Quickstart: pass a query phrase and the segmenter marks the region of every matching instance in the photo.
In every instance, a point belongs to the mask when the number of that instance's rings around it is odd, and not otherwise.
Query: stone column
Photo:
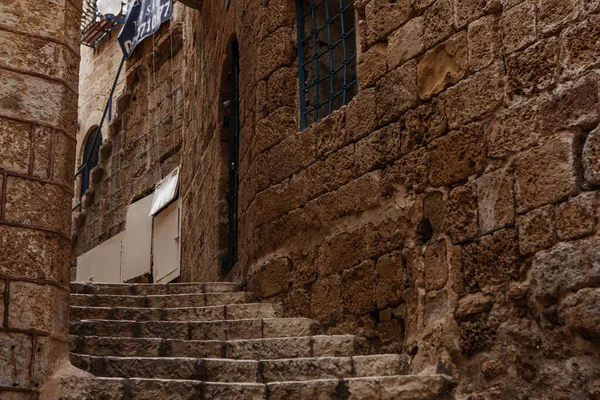
[[[0,379],[0,398],[29,399],[47,396],[51,376],[67,365],[70,237],[70,206],[72,197],[77,111],[81,0],[0,0]]]

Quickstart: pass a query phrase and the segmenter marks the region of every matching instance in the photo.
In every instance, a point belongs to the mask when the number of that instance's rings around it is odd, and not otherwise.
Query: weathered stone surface
[[[475,0],[455,0],[455,25],[458,30],[464,27],[469,23],[478,19],[486,12],[489,13],[502,10],[501,0],[493,0],[482,2]]]
[[[257,297],[265,298],[273,296],[287,290],[289,283],[291,267],[291,263],[289,259],[284,257],[272,260],[258,266],[255,272],[251,276],[249,280],[249,287]]]
[[[563,76],[570,77],[575,76],[588,69],[598,66],[599,61],[597,56],[600,52],[600,16],[594,15],[588,19],[574,26],[565,29],[561,36],[561,59],[560,64]]]
[[[11,120],[4,118],[0,118],[0,167],[7,170],[27,174],[30,160],[31,136],[31,124]]]
[[[566,320],[567,326],[579,332],[587,339],[594,340],[600,337],[600,289],[583,289],[574,294],[568,296],[562,305],[561,310]]]
[[[540,147],[522,153],[515,161],[515,189],[518,211],[525,212],[537,207],[564,199],[577,192],[577,179],[576,158],[577,138],[571,134],[565,134]]]
[[[570,292],[586,287],[598,285],[600,281],[600,270],[598,244],[596,239],[557,244],[549,250],[538,253],[533,260],[531,273],[532,281],[532,297],[539,301],[552,302]]]
[[[294,48],[292,40],[294,34],[291,28],[283,27],[277,30],[260,43],[258,50],[258,56],[257,75],[262,79],[266,78],[276,70],[289,64],[294,56]]]
[[[274,400],[292,400],[315,399],[323,398],[326,399],[335,396],[337,392],[338,380],[316,380],[318,381],[298,382],[287,382],[269,383],[268,386],[270,398]]]
[[[521,151],[538,143],[540,136],[536,115],[537,111],[537,98],[529,101],[521,103],[514,107],[505,110],[495,115],[489,127],[486,132],[486,136],[488,155],[494,158],[504,158],[513,153]]]
[[[434,234],[443,232],[445,228],[446,200],[443,193],[440,191],[433,191],[435,192],[430,192],[423,198],[423,215],[429,222],[433,230]]]
[[[439,241],[427,246],[424,256],[425,274],[425,288],[427,291],[438,290],[442,289],[446,284],[448,280],[448,274],[449,266],[446,248],[446,241]]]
[[[255,134],[253,142],[253,148],[256,153],[262,152],[270,148],[284,139],[294,134],[297,130],[296,111],[291,107],[282,107],[264,118],[257,121]]]
[[[384,43],[376,43],[367,51],[362,56],[358,65],[358,72],[361,77],[360,84],[361,88],[368,88],[374,86],[378,80],[384,76],[388,71],[388,66],[386,62],[386,59],[388,55],[388,46]]]
[[[412,19],[392,33],[388,38],[387,61],[388,67],[393,69],[399,66],[405,62],[421,53],[424,49],[424,38],[423,34],[424,30],[423,21],[423,17],[418,17]]]
[[[347,377],[352,376],[352,362],[350,358],[310,358],[298,359],[276,360],[267,360],[263,361],[263,376],[266,382],[279,382],[320,379],[327,379]]]
[[[422,105],[405,113],[400,122],[403,130],[400,134],[402,139],[401,142],[401,150],[402,156],[418,149],[422,146],[430,143],[447,132],[447,127],[446,106],[444,100],[438,97],[429,102]],[[392,134],[396,130],[392,127]]]
[[[342,277],[342,298],[344,306],[351,314],[363,314],[373,310],[375,306],[375,281],[374,272],[375,266],[373,261],[368,260],[353,268],[343,272]]]
[[[447,290],[441,290],[439,291],[434,291],[427,293],[425,298],[424,319],[424,324],[428,325],[440,320],[447,318],[450,313],[448,299],[448,294]]]
[[[385,38],[393,31],[401,25],[405,23],[410,18],[412,11],[412,6],[411,2],[406,0],[400,1],[390,2],[386,0],[375,0],[368,3],[365,8],[365,12],[367,24],[367,39],[370,44]]]
[[[497,108],[502,102],[504,89],[503,74],[504,76],[503,68],[499,65],[495,64],[460,82],[456,85],[447,90],[445,97],[448,120],[450,129],[456,129],[476,118],[481,117]]]
[[[313,352],[315,357],[347,357],[354,356],[358,350],[359,341],[358,337],[351,335],[342,335],[334,336],[321,335],[312,337],[312,344]]]
[[[359,356],[353,357],[354,368],[356,376],[362,377],[363,376],[380,376],[401,375],[406,372],[408,365],[407,359],[401,355],[393,355],[381,355]]]
[[[437,0],[434,4],[425,10],[423,14],[424,34],[424,38],[425,48],[430,48],[440,41],[450,36],[454,29],[454,6],[452,0]]]
[[[462,252],[464,281],[468,288],[473,289],[506,283],[512,280],[517,280],[520,273],[520,268],[518,248],[518,236],[516,230],[512,229],[506,229],[497,231],[492,234],[477,239],[472,243],[465,245]]]
[[[556,81],[557,77],[559,49],[559,41],[555,38],[551,38],[547,40],[540,41],[524,50],[520,52],[513,53],[507,57],[506,62],[507,73],[510,89],[515,94],[528,94],[546,89]]]
[[[33,340],[32,336],[18,333],[0,332],[0,360],[3,360],[0,364],[0,386],[7,387],[13,387],[23,389],[29,389],[31,384],[30,366],[32,355]]]
[[[366,136],[375,130],[378,124],[377,117],[376,89],[362,89],[353,99],[346,108],[345,119],[344,139],[337,141],[340,147],[350,142]]]
[[[600,180],[600,128],[597,128],[588,135],[583,149],[582,160],[584,171],[584,177],[588,185],[595,186],[600,186]]]
[[[500,55],[502,51],[502,33],[500,25],[500,18],[496,15],[490,15],[482,18],[470,24],[468,28],[468,45],[469,65],[470,71],[478,71],[492,64]]]
[[[577,0],[541,0],[539,10],[539,27],[542,32],[550,32],[558,29],[565,25],[568,22],[572,21],[578,17],[580,8],[580,2]]]
[[[473,124],[453,132],[432,142],[429,148],[431,156],[430,160],[429,179],[434,186],[444,186],[459,182],[474,174],[481,172],[485,166],[485,149],[483,141],[483,129],[481,125],[477,124]]]
[[[377,84],[377,116],[381,123],[390,122],[397,119],[407,110],[413,107],[418,103],[417,86],[417,65],[415,60],[412,60],[391,71],[382,79]]]
[[[511,53],[524,47],[534,42],[537,36],[536,25],[536,4],[532,1],[525,1],[503,13],[502,21],[504,42],[504,48],[507,53]]]
[[[312,316],[320,321],[325,323],[336,320],[339,316],[341,312],[341,306],[342,302],[341,297],[341,279],[340,275],[332,275],[328,277],[319,279],[312,287],[311,308]]]
[[[418,191],[423,191],[428,181],[429,154],[424,147],[403,157],[392,166],[384,170],[382,184],[383,190],[387,193],[391,193],[401,185],[407,188],[413,188]]]
[[[519,236],[519,246],[521,253],[525,255],[533,253],[545,248],[552,246],[556,242],[555,221],[555,210],[554,206],[550,205],[532,211],[518,218]]]
[[[584,193],[558,206],[556,220],[556,228],[559,240],[571,240],[589,235],[595,231],[598,205],[598,199],[597,192]]]
[[[480,292],[468,295],[460,299],[456,312],[455,310],[455,316],[460,320],[470,317],[470,316],[482,313],[489,312],[492,308],[494,304],[494,300],[493,297],[485,295]]]
[[[440,376],[436,377],[416,376],[399,376],[397,377],[384,377],[380,379],[381,393],[381,400],[432,400],[445,395],[447,389],[448,383],[445,378]]]
[[[540,123],[540,130],[545,134],[559,131],[565,128],[579,127],[582,128],[593,128],[600,119],[600,113],[598,103],[600,105],[598,83],[598,74],[590,73],[575,81],[569,82],[559,87],[552,92],[542,95],[540,99],[539,109]]]
[[[348,379],[344,381],[345,386],[348,391],[348,399],[351,400],[378,400],[380,397],[380,389],[378,380],[375,378],[356,378],[352,379]]]
[[[421,99],[428,99],[433,96],[444,90],[449,86],[459,81],[465,76],[468,66],[467,41],[467,36],[464,31],[453,36],[449,39],[425,53],[419,60],[417,68],[417,75],[419,95]]]
[[[515,212],[513,182],[512,176],[507,170],[501,169],[488,174],[484,175],[477,180],[478,213],[479,217],[479,230],[481,234],[487,234],[495,230],[514,224]]]
[[[477,236],[478,230],[478,205],[476,188],[474,184],[468,184],[468,185],[457,187],[450,193],[446,208],[444,226],[454,243],[464,242]]]
[[[319,273],[321,277],[347,269],[359,263],[365,259],[365,238],[363,229],[358,229],[353,231],[340,234],[328,239],[319,249],[317,260],[316,260]]]
[[[53,286],[26,282],[11,282],[9,293],[8,323],[10,328],[25,329],[23,330],[32,329],[51,333],[60,337],[66,337],[67,332],[68,310],[68,293]],[[53,313],[48,313],[48,309],[53,310]]]
[[[379,258],[375,267],[376,279],[375,299],[376,299],[377,308],[381,309],[389,305],[394,305],[399,303],[403,298],[406,282],[404,261],[400,252],[396,251]]]

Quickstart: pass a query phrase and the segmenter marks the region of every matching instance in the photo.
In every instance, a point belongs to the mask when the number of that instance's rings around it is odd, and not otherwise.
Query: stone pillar
[[[0,134],[0,398],[21,399],[45,398],[54,374],[67,365],[70,237],[70,206],[72,197],[77,111],[81,0],[13,0],[0,2]]]

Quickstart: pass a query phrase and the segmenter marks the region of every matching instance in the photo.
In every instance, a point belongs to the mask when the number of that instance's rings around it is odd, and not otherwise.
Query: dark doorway
[[[224,272],[229,272],[234,266],[237,261],[238,253],[238,208],[239,186],[239,153],[240,131],[239,88],[239,51],[238,42],[234,40],[231,45],[230,54],[230,68],[228,72],[229,88],[229,99],[226,99],[228,112],[225,116],[224,124],[228,134],[229,155],[228,160],[228,186],[226,195],[228,224],[227,231],[227,252],[221,259],[221,267]]]

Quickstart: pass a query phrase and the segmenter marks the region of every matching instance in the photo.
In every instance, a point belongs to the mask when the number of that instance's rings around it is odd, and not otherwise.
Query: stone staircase
[[[330,336],[318,334],[319,328],[316,321],[302,318],[284,318],[281,304],[252,303],[252,296],[233,283],[150,284],[142,285],[73,283],[71,296],[70,357],[73,365],[91,373],[96,377],[70,378],[64,382],[67,387],[65,400],[78,399],[168,399],[172,400],[193,399],[408,399],[417,400],[450,398],[448,377],[442,375],[424,376],[404,375],[408,368],[408,359],[402,355],[360,355],[359,337],[350,335]]]

